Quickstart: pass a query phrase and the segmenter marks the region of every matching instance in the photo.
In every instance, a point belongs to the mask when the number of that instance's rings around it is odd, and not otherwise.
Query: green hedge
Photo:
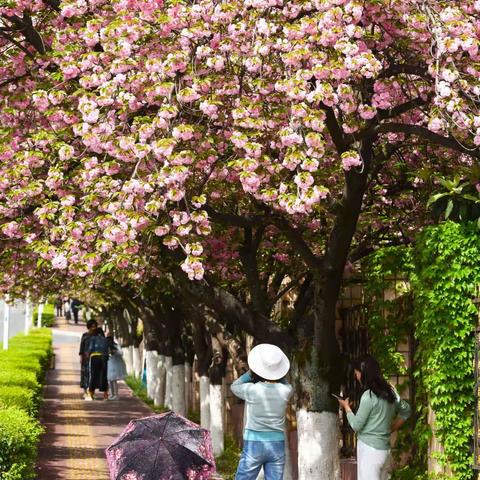
[[[34,470],[34,464],[37,452],[37,447],[42,430],[40,424],[23,410],[15,407],[8,408],[0,408],[0,478],[3,480],[17,480],[30,479],[35,477]]]
[[[34,329],[27,335],[21,334],[14,337],[10,340],[8,350],[0,352],[0,480],[25,480],[35,478],[34,467],[36,459],[37,447],[42,428],[37,418],[41,397],[42,384],[52,355],[51,329]]]
[[[42,315],[41,323],[43,327],[54,327],[55,315],[54,304],[46,303],[43,310]],[[38,311],[38,306],[34,308],[33,317],[33,322],[36,326],[37,323]]]

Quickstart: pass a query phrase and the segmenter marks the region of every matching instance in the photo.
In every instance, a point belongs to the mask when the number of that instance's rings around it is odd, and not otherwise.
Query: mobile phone
[[[338,400],[344,400],[344,397],[340,395],[334,394],[336,393],[332,393],[330,394]]]

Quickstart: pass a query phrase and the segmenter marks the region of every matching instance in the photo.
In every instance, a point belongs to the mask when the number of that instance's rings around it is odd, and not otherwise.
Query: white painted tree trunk
[[[10,333],[9,335],[10,327],[10,306],[6,298],[3,303],[4,310],[3,327],[3,348],[4,350],[8,350],[9,346],[9,341]]]
[[[298,449],[298,469],[299,473],[298,480],[340,480],[339,441],[338,432],[339,432],[337,415],[329,412],[312,412],[300,408],[297,413]]]
[[[165,355],[159,355],[158,360],[159,383],[158,388],[158,392],[154,399],[154,405],[159,406],[164,406],[165,396],[166,370],[165,369]]]
[[[172,410],[177,414],[184,416],[186,416],[185,389],[185,367],[183,363],[179,365],[174,365],[172,368]]]
[[[28,334],[31,327],[32,319],[32,312],[29,292],[27,291],[26,295],[25,304],[25,308],[24,329],[24,334],[26,335]]]
[[[153,351],[147,350],[145,354],[146,360],[146,371],[147,391],[147,395],[150,399],[154,399],[158,394],[160,377],[159,366],[159,355],[157,351]]]
[[[123,356],[125,363],[128,375],[133,375],[133,355],[132,348],[130,347],[122,347]]]
[[[38,312],[37,319],[37,328],[41,328],[42,324],[42,318],[44,307],[44,303],[39,303],[38,305],[38,309],[37,314]]]
[[[208,376],[201,376],[199,384],[200,396],[200,409],[201,427],[210,430],[211,425],[210,416],[210,380]]]
[[[138,347],[132,347],[133,367],[133,371],[135,378],[140,379],[142,376],[142,369],[143,371],[140,350]]]
[[[193,391],[192,390],[192,366],[189,362],[185,362],[185,397],[186,411],[187,413],[193,409],[192,406]]]
[[[171,410],[173,408],[172,401],[172,356],[165,356],[165,392],[164,401],[163,405]]]
[[[224,390],[222,385],[214,385],[210,384],[210,430],[212,441],[212,446],[214,455],[220,455],[224,450],[224,419],[225,405]]]

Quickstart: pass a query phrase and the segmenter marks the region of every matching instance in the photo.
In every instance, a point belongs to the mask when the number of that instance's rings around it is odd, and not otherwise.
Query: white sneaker
[[[111,400],[118,400],[119,397],[116,395],[111,395],[113,396],[109,396],[108,399]]]
[[[92,396],[88,395],[87,395],[84,397],[85,401],[93,401],[94,399]]]

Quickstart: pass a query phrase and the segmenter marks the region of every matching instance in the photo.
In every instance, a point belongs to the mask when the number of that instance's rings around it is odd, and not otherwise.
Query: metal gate
[[[348,396],[352,403],[352,407],[355,412],[359,403],[361,391],[358,384],[355,380],[351,364],[352,360],[366,354],[370,353],[368,329],[367,324],[367,308],[364,304],[341,309],[340,314],[342,323],[340,330],[340,346],[342,354],[347,361],[349,365],[343,387],[344,396]],[[341,454],[342,457],[356,457],[356,436],[348,423],[344,409],[340,418],[341,424],[341,435],[342,439]]]

